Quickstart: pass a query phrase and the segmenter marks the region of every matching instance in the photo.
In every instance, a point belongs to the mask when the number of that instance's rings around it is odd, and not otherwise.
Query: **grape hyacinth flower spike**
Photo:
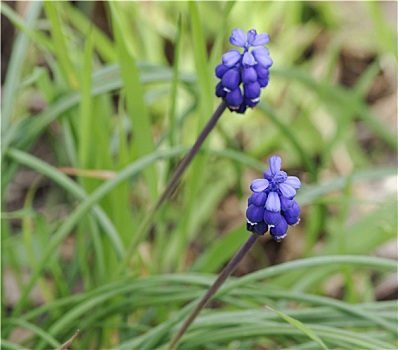
[[[262,235],[266,233],[270,226],[270,233],[274,240],[279,241],[286,236],[288,225],[294,225],[299,222],[300,210],[300,206],[294,199],[296,192],[301,186],[300,180],[295,176],[287,176],[286,172],[281,171],[281,158],[277,156],[272,156],[269,161],[270,169],[264,172],[264,179],[256,179],[252,182],[250,187],[253,193],[248,200],[248,207],[246,212],[247,222],[247,229],[252,232]]]
[[[257,34],[256,30],[252,29],[245,33],[242,29],[238,28],[233,30],[230,39],[231,44],[238,47],[243,48],[243,53],[235,49],[229,51],[222,56],[222,63],[217,66],[215,70],[215,74],[220,80],[216,87],[216,95],[224,99],[227,103],[229,109],[238,113],[244,113],[248,107],[252,108],[257,105],[260,99],[261,88],[267,87],[269,80],[269,69],[273,63],[268,50],[264,45],[269,42],[269,35],[266,33]]]

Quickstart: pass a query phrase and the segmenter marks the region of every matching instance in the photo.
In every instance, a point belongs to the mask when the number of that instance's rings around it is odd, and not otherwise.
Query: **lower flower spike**
[[[294,199],[296,192],[301,186],[300,180],[294,176],[289,176],[283,171],[281,171],[281,158],[277,156],[272,156],[269,161],[270,168],[264,172],[264,179],[254,179],[250,187],[253,193],[248,200],[248,207],[246,212],[247,222],[247,230],[263,236],[270,227],[270,234],[274,240],[279,242],[286,236],[289,225],[296,225],[300,219],[300,206]]]

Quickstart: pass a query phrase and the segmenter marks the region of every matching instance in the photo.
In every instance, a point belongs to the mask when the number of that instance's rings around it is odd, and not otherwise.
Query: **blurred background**
[[[127,343],[148,333],[201,293],[194,281],[187,282],[186,296],[171,301],[165,297],[176,292],[162,287],[150,300],[152,304],[119,304],[120,293],[105,300],[106,290],[131,281],[146,294],[145,281],[172,284],[186,273],[210,278],[222,268],[247,237],[245,213],[250,182],[268,168],[268,160],[274,153],[282,157],[282,169],[300,178],[303,185],[296,198],[302,207],[301,224],[289,229],[287,238],[278,244],[265,234],[234,273],[236,277],[289,261],[338,255],[397,259],[397,2],[111,2],[26,2],[4,1],[1,8],[2,50],[2,285],[3,337],[10,348],[55,348],[68,339],[77,327],[91,330],[78,336],[75,348],[144,348],[144,343]],[[241,115],[226,111],[169,201],[154,218],[148,235],[141,234],[142,222],[164,188],[177,165],[219,103],[214,94],[216,79],[213,72],[223,53],[232,48],[228,40],[233,28],[270,33],[269,51],[274,63],[271,69],[269,86],[263,90],[259,106]],[[368,268],[346,267],[337,271],[321,265],[311,275],[302,270],[273,278],[270,285],[283,290],[297,290],[354,304],[386,301],[397,299],[397,274]],[[261,349],[287,348],[298,343],[294,337],[282,345],[279,334],[266,340],[256,337],[236,348]],[[213,309],[246,308],[257,303],[247,295],[245,305],[214,303]],[[232,338],[191,348],[237,347]],[[94,295],[100,299],[91,309],[89,302]],[[145,348],[161,348],[164,333],[157,344]],[[391,333],[384,340],[394,342]]]

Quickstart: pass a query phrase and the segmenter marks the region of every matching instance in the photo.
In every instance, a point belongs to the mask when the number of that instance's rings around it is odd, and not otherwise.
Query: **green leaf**
[[[21,298],[12,313],[17,316],[26,302],[29,294],[37,279],[50,258],[55,254],[57,249],[61,243],[69,233],[79,222],[84,215],[102,198],[118,185],[129,178],[140,173],[148,166],[153,165],[154,162],[159,159],[171,157],[181,154],[182,150],[179,148],[175,148],[170,150],[162,152],[159,151],[148,155],[127,166],[114,177],[106,182],[98,188],[71,213],[67,219],[63,221],[61,225],[53,235],[40,261],[37,265],[37,268],[32,271],[32,275],[29,281],[24,288]]]
[[[175,41],[175,48],[173,58],[174,58],[173,67],[173,77],[171,86],[170,97],[169,125],[169,143],[172,148],[176,143],[176,120],[177,118],[176,113],[177,97],[178,97],[177,93],[177,89],[180,82],[179,76],[180,53],[182,41],[182,21],[180,15],[177,26],[177,31]]]
[[[247,238],[247,230],[243,226],[230,232],[213,243],[195,262],[191,269],[192,271],[209,272],[215,272],[233,256],[239,248],[240,248]]]
[[[131,147],[130,151],[132,155],[132,160],[148,154],[154,150],[154,145],[151,132],[150,120],[146,104],[144,98],[144,91],[140,79],[139,73],[135,59],[131,52],[123,34],[127,29],[122,17],[119,12],[118,3],[114,3],[110,2],[109,4],[111,11],[112,24],[116,42],[117,55],[120,66],[120,72],[125,89],[125,93],[127,105],[127,111],[132,123],[133,135]],[[156,169],[153,165],[144,170],[144,174],[152,201],[157,197],[157,180]]]
[[[62,27],[62,23],[60,15],[61,7],[64,5],[61,3],[48,1],[44,3],[44,8],[47,16],[51,23],[51,35],[60,69],[67,84],[73,89],[77,89],[79,86],[77,75],[74,67],[70,58],[70,52],[67,45],[66,36],[64,35],[64,31]]]
[[[87,194],[77,183],[53,167],[41,160],[27,153],[13,149],[9,149],[6,155],[17,162],[37,171],[39,173],[49,178],[63,188],[70,194],[80,200],[84,200],[87,199]],[[93,212],[106,234],[107,234],[112,246],[119,257],[124,256],[124,249],[117,232],[105,212],[98,206],[93,206]]]
[[[81,97],[79,108],[79,129],[78,127],[79,143],[78,151],[79,153],[79,164],[81,168],[88,169],[92,164],[93,156],[92,152],[97,143],[95,139],[95,134],[91,136],[92,125],[95,121],[92,106],[92,96],[91,92],[92,86],[92,82],[91,78],[93,65],[93,37],[90,31],[87,35],[88,39],[86,43],[83,58],[83,63],[82,70],[80,75]]]
[[[28,49],[29,42],[29,38],[27,35],[33,28],[41,10],[42,4],[41,2],[31,2],[26,10],[27,16],[25,24],[26,31],[18,34],[14,43],[9,61],[9,65],[6,73],[3,88],[1,119],[1,127],[2,139],[6,131],[8,131],[13,115],[16,99],[16,94],[19,87],[25,56]],[[1,12],[11,20],[16,18],[15,14],[6,3],[1,3]],[[18,21],[21,21],[18,17]]]
[[[305,334],[311,339],[321,346],[323,349],[328,350],[328,348],[324,343],[317,335],[316,333],[306,326],[301,322],[281,312],[274,309],[269,306],[264,306],[268,309],[276,313],[283,319],[287,322],[291,324],[291,325]]]
[[[71,3],[65,3],[65,10],[68,15],[68,19],[74,27],[78,29],[84,37],[90,30],[92,36],[95,47],[98,51],[99,55],[107,62],[112,62],[116,61],[116,55],[112,41],[99,29],[95,26],[93,22],[88,18]]]

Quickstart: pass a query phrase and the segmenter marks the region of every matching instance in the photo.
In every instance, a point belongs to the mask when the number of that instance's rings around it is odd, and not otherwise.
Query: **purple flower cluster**
[[[270,169],[264,172],[264,179],[257,179],[252,182],[250,187],[253,193],[248,200],[248,207],[246,212],[247,222],[247,229],[252,232],[262,235],[266,233],[270,226],[270,233],[274,240],[279,241],[286,236],[288,225],[294,225],[299,222],[300,210],[300,206],[294,199],[296,192],[301,186],[300,180],[295,176],[287,176],[286,172],[281,171],[281,158],[277,156],[272,156],[269,161]]]
[[[230,50],[222,56],[222,63],[217,66],[215,70],[216,76],[221,80],[216,87],[216,95],[225,99],[230,110],[239,113],[244,113],[247,107],[253,107],[257,105],[260,99],[261,88],[268,86],[269,76],[269,69],[273,62],[269,55],[269,50],[263,46],[269,42],[269,35],[266,33],[257,34],[256,30],[252,29],[245,33],[242,29],[238,28],[233,30],[230,39],[230,43],[235,46],[243,48],[243,54],[238,50]],[[243,82],[243,92],[240,86]],[[248,50],[253,47],[251,51]]]

